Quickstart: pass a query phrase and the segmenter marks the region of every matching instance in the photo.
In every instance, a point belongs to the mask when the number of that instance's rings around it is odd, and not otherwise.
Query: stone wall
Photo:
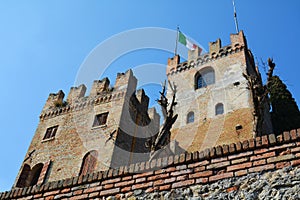
[[[56,199],[98,199],[102,198],[119,199],[140,199],[153,196],[153,200],[159,195],[166,199],[170,199],[180,192],[183,195],[195,196],[199,199],[211,196],[209,193],[212,187],[222,189],[217,194],[224,197],[230,193],[235,194],[244,195],[245,191],[241,194],[243,187],[251,187],[251,184],[256,184],[255,188],[256,194],[257,190],[262,191],[266,190],[267,183],[259,180],[265,179],[253,178],[258,176],[269,177],[270,181],[274,183],[275,178],[280,176],[275,175],[271,181],[272,174],[283,173],[282,169],[288,170],[291,178],[291,183],[286,184],[283,189],[278,184],[275,188],[290,192],[298,182],[300,173],[298,167],[300,164],[300,129],[288,131],[277,137],[273,134],[230,144],[207,149],[203,151],[184,154],[155,159],[150,162],[142,162],[104,171],[97,172],[83,176],[77,176],[57,181],[55,181],[24,188],[14,188],[10,191],[0,193],[0,199],[39,199],[43,200]],[[202,192],[201,188],[208,188]],[[192,192],[197,190],[197,194]]]

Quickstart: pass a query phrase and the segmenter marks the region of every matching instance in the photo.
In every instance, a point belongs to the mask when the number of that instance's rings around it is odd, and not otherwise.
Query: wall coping
[[[0,193],[0,199],[7,199],[25,197],[44,195],[57,194],[63,193],[63,191],[75,190],[85,188],[93,188],[97,186],[98,191],[98,196],[114,195],[122,191],[125,191],[126,187],[116,186],[131,183],[130,191],[141,188],[155,189],[155,184],[157,184],[157,189],[164,190],[169,190],[172,188],[182,188],[191,185],[217,181],[226,178],[242,176],[249,173],[274,170],[289,166],[296,166],[300,165],[300,127],[299,129],[288,131],[276,137],[274,134],[267,135],[227,145],[217,146],[200,151],[161,158],[154,159],[151,161],[136,163],[129,166],[122,166],[116,169],[112,169],[96,172],[82,176],[78,176],[23,188],[12,188],[12,190]],[[158,181],[162,181],[165,185],[167,179],[178,180],[181,178],[184,180],[172,184],[167,187],[161,188]],[[113,185],[111,189],[104,189],[108,185]],[[259,163],[260,160],[264,160],[264,163]],[[169,177],[164,177],[167,173]],[[200,171],[203,167],[205,170]]]

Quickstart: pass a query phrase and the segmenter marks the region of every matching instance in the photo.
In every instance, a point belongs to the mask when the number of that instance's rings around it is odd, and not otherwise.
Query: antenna
[[[234,12],[234,19],[235,21],[236,31],[238,34],[239,30],[238,23],[236,11],[235,2],[236,1],[232,0]]]

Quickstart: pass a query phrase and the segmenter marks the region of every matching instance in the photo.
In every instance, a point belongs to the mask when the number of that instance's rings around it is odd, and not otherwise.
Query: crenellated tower
[[[25,158],[15,182],[14,187],[23,187],[87,174],[95,171],[99,171],[126,165],[149,159],[149,150],[145,148],[144,144],[148,138],[157,133],[159,128],[159,116],[154,108],[148,109],[149,102],[149,98],[142,89],[136,92],[137,80],[130,69],[125,73],[118,73],[114,86],[110,87],[110,82],[108,78],[94,81],[89,96],[85,95],[87,89],[85,85],[71,88],[65,101],[63,91],[54,94],[50,94],[41,113],[39,123]]]
[[[262,83],[259,71],[255,65],[253,57],[251,52],[248,48],[246,39],[242,31],[237,34],[231,34],[230,37],[231,44],[223,47],[220,39],[209,43],[209,52],[202,55],[199,54],[200,48],[188,52],[188,60],[184,62],[180,63],[180,56],[176,55],[168,60],[167,72],[168,80],[176,85],[177,90],[176,97],[178,103],[175,108],[179,115],[177,120],[174,125],[171,138],[178,141],[180,146],[188,151],[202,150],[209,147],[241,141],[265,134],[271,133],[272,129],[269,112],[269,106],[266,99],[261,100],[256,92],[257,88],[262,87]],[[248,76],[257,81],[255,86],[246,78]],[[170,91],[167,96],[171,96]]]

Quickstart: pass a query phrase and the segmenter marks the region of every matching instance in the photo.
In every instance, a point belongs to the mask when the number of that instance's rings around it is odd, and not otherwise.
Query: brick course
[[[289,166],[296,167],[300,165],[300,155],[299,151],[300,141],[300,134],[295,137],[288,137],[286,132],[284,137],[277,137],[276,143],[270,141],[274,136],[268,137],[267,147],[259,144],[259,147],[255,146],[255,150],[244,150],[229,152],[227,156],[221,155],[215,155],[211,158],[206,159],[198,157],[204,152],[199,152],[191,154],[191,159],[185,160],[184,163],[178,162],[178,164],[167,166],[163,169],[157,169],[158,162],[147,171],[136,171],[129,173],[119,173],[121,168],[123,169],[127,168],[125,165],[119,169],[112,169],[95,173],[82,177],[76,177],[23,188],[14,188],[10,191],[0,193],[0,199],[32,199],[32,198],[44,200],[49,199],[61,199],[65,198],[74,199],[79,199],[124,195],[129,195],[133,190],[141,189],[150,192],[157,190],[170,190],[173,188],[180,188],[212,182],[236,176],[236,177],[243,176],[249,173],[274,170]],[[176,158],[186,157],[186,155],[178,156],[177,154]],[[280,156],[275,151],[279,151]]]

